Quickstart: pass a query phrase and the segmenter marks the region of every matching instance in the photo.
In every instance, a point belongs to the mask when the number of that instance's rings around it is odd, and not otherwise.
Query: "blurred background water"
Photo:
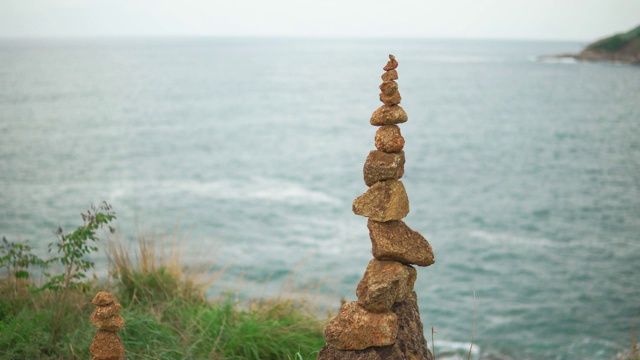
[[[53,240],[58,225],[70,231],[81,222],[79,212],[105,199],[115,207],[121,233],[132,238],[139,231],[170,232],[176,223],[188,235],[181,246],[188,262],[208,264],[212,272],[231,265],[210,292],[211,296],[230,288],[247,297],[276,294],[288,281],[299,287],[321,280],[317,301],[335,311],[341,297],[355,301],[355,288],[371,256],[366,219],[351,213],[351,201],[366,190],[361,170],[377,129],[369,125],[369,116],[379,105],[377,88],[389,52],[399,59],[399,88],[410,120],[402,126],[407,161],[404,179],[412,210],[404,221],[431,241],[438,263],[418,270],[416,288],[428,341],[434,328],[436,352],[468,351],[476,307],[475,359],[607,359],[629,346],[630,327],[640,329],[640,67],[538,60],[538,56],[579,50],[584,44],[568,42],[388,39],[166,38],[103,39],[0,40],[0,234],[14,240],[29,239],[38,248]]]

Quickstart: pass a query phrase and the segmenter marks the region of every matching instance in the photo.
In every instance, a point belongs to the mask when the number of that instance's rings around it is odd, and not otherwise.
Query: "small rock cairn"
[[[427,267],[435,262],[431,246],[422,235],[408,227],[402,220],[409,212],[408,196],[400,179],[404,173],[405,155],[403,149],[405,141],[397,124],[408,121],[407,114],[399,105],[401,98],[398,87],[397,61],[393,55],[389,55],[389,60],[383,70],[380,99],[384,104],[373,113],[370,121],[371,125],[379,127],[375,136],[375,145],[377,149],[370,152],[364,164],[364,182],[370,189],[353,201],[353,213],[368,217],[368,226],[374,260],[370,261],[356,291],[357,301],[344,303],[338,315],[324,327],[324,336],[327,343],[319,353],[317,360],[337,359],[386,360],[403,359],[420,360],[433,358],[426,341],[413,287],[418,273],[412,265]]]
[[[121,306],[109,292],[98,292],[96,296],[93,298],[92,303],[96,306],[96,310],[90,315],[90,323],[99,329],[96,333],[90,347],[90,351],[92,356],[91,360],[124,360],[124,346],[122,341],[117,332],[124,328],[125,323],[123,317],[116,314],[122,310]]]

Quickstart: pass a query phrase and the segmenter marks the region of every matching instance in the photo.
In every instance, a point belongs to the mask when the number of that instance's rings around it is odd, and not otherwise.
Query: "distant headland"
[[[616,34],[596,41],[588,45],[578,54],[564,54],[553,56],[557,58],[573,58],[577,60],[584,61],[613,62],[640,65],[640,25],[627,32]]]

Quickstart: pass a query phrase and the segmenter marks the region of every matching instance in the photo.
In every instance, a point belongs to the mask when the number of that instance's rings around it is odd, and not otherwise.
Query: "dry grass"
[[[212,274],[207,269],[195,267],[185,267],[181,252],[186,238],[180,236],[176,226],[170,234],[158,236],[154,232],[150,235],[141,234],[136,237],[135,241],[128,242],[119,233],[108,238],[105,251],[109,262],[110,275],[121,285],[123,294],[127,297],[126,302],[133,304],[142,304],[150,302],[168,300],[177,296],[194,300],[206,300],[206,290],[211,287],[226,269],[226,267]]]

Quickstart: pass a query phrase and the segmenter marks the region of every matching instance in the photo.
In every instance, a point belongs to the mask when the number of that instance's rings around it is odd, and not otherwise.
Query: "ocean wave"
[[[286,203],[295,205],[312,203],[321,204],[340,204],[339,200],[321,191],[313,190],[296,183],[279,179],[259,178],[252,178],[243,180],[235,180],[227,179],[207,182],[189,181],[163,181],[144,184],[144,188],[140,188],[140,184],[123,185],[111,191],[112,197],[119,198],[133,196],[152,196],[160,192],[164,195],[171,195],[188,194],[211,199],[234,200],[253,200]]]
[[[507,233],[495,233],[478,230],[469,232],[470,236],[483,241],[489,244],[493,244],[522,246],[530,244],[537,247],[548,247],[557,248],[566,247],[567,244],[560,243],[551,239],[542,237],[537,238],[529,237],[524,237]]]
[[[463,342],[440,340],[434,340],[436,355],[438,360],[457,360],[462,358],[467,359],[470,350],[470,358],[474,360],[479,360],[481,352],[479,347],[475,344],[472,347],[470,342]],[[434,344],[431,344],[433,349]]]
[[[536,61],[544,63],[563,64],[577,64],[578,62],[574,57],[560,56],[541,56],[539,57],[534,57],[533,56],[532,61]]]

